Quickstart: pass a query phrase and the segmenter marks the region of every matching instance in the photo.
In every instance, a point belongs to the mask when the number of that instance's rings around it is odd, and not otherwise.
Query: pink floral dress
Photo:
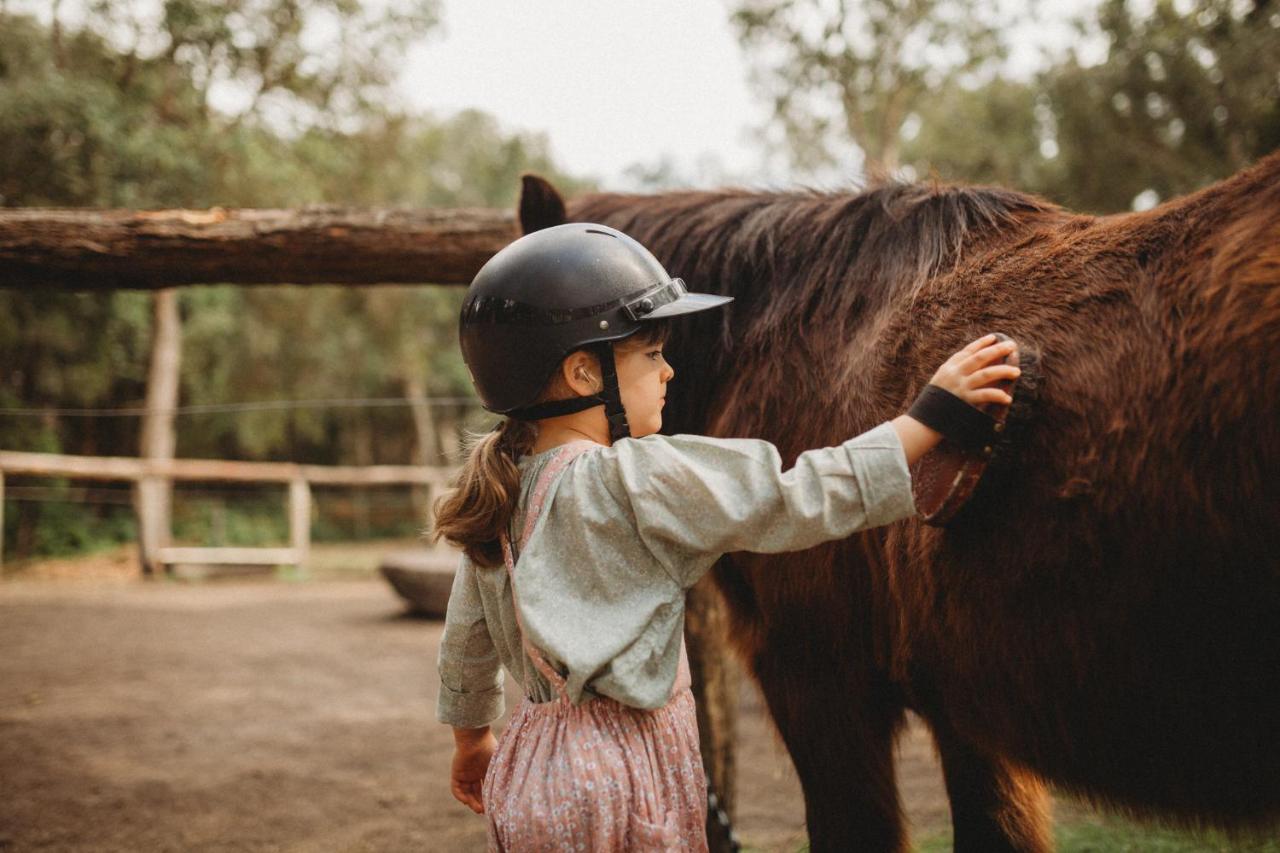
[[[515,710],[500,739],[483,784],[490,849],[505,851],[705,851],[706,789],[687,659],[682,646],[678,674],[668,703],[651,711],[629,707],[602,695],[574,706],[565,691],[565,680],[524,637],[524,652],[557,692],[557,699],[539,704],[526,699]],[[588,441],[568,444],[547,464],[534,486],[519,544],[527,539],[541,511],[550,484],[578,454],[593,447]],[[503,540],[503,552],[514,598],[518,586],[510,542]]]

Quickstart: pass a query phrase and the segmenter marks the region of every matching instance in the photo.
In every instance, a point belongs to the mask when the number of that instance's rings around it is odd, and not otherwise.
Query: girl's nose
[[[662,375],[662,382],[670,382],[674,376],[674,368],[663,358],[664,368]]]

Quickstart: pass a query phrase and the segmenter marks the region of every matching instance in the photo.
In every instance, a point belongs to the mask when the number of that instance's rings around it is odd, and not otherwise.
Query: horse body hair
[[[832,693],[824,701],[862,706],[830,712],[830,726],[864,727],[863,715],[894,731],[903,707],[917,710],[944,739],[1113,808],[1190,824],[1266,825],[1280,813],[1280,487],[1280,153],[1227,180],[1146,212],[1097,217],[1071,213],[1036,197],[998,188],[892,184],[858,193],[725,191],[590,195],[569,202],[568,219],[604,222],[634,236],[694,290],[735,296],[728,311],[687,320],[668,345],[677,373],[665,414],[668,430],[769,439],[788,461],[807,448],[834,444],[902,412],[946,356],[982,332],[1005,331],[1034,359],[1023,378],[1002,445],[970,503],[945,531],[911,520],[793,555],[729,554],[713,572],[730,608],[735,644],[761,683],[797,767],[833,733],[798,731],[800,718],[822,719],[813,691]],[[947,783],[955,805],[963,774],[952,772]]]

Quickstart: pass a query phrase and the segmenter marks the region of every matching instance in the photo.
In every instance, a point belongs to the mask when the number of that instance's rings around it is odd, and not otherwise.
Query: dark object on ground
[[[444,553],[422,549],[391,552],[383,558],[379,567],[380,572],[406,603],[410,612],[419,615],[437,618],[444,618],[458,558],[453,552]]]

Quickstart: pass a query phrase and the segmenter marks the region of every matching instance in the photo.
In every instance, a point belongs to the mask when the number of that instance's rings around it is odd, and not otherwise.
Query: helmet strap
[[[570,414],[605,404],[605,400],[599,395],[590,395],[546,402],[518,409],[508,413],[509,417],[520,420],[533,421]]]
[[[605,404],[605,414],[609,425],[610,441],[614,442],[631,435],[618,384],[613,348],[611,342],[603,342],[593,347],[597,354],[602,369],[603,389],[601,396]]]
[[[608,342],[602,342],[589,347],[597,356],[602,370],[603,390],[598,394],[552,401],[526,407],[509,412],[508,416],[519,420],[532,421],[571,414],[604,404],[611,442],[631,435],[620,393],[612,344]]]

